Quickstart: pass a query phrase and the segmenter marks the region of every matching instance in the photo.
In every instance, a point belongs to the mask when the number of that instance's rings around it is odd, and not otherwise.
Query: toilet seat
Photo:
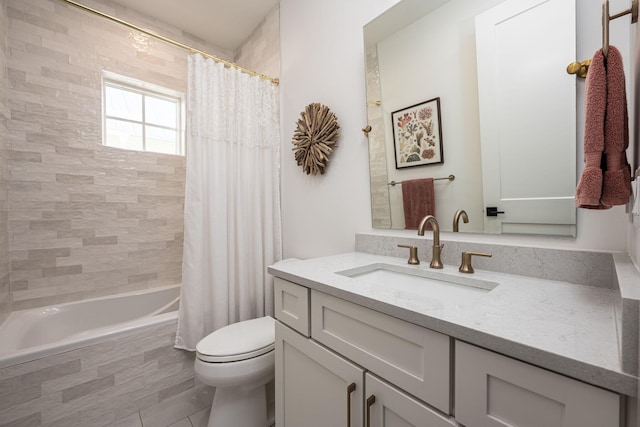
[[[211,363],[219,363],[239,361],[257,357],[274,350],[275,346],[275,320],[269,316],[244,321],[229,325],[215,331],[199,341],[195,348],[198,359]]]

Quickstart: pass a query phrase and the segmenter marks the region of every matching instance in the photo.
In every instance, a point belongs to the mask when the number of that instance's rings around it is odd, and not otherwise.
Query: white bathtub
[[[0,326],[0,368],[30,361],[112,339],[116,337],[135,332],[147,326],[167,324],[176,320],[179,300],[180,284],[152,289],[44,307],[13,312]]]

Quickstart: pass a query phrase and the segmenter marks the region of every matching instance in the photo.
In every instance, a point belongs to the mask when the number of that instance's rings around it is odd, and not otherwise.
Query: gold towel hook
[[[609,14],[609,0],[603,0],[602,7],[602,47],[603,55],[607,58],[609,46],[609,25],[610,21],[631,13],[631,23],[634,24],[638,22],[639,8],[639,0],[632,0],[631,7],[628,9],[619,13],[612,15]],[[576,75],[583,78],[587,76],[589,67],[591,60],[589,59],[581,62],[572,62],[567,67],[567,73]]]

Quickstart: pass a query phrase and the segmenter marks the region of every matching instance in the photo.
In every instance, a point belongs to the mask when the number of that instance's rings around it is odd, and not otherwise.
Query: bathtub
[[[13,312],[0,326],[0,368],[31,361],[113,339],[120,336],[137,332],[146,327],[163,325],[176,321],[179,299],[180,285],[169,286],[50,306]]]

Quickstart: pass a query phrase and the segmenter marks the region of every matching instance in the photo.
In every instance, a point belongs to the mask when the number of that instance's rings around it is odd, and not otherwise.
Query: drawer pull
[[[347,390],[347,427],[351,427],[351,395],[356,389],[356,383],[352,383],[348,385]]]
[[[370,427],[370,423],[371,417],[370,410],[371,406],[375,403],[376,400],[375,395],[371,395],[366,401],[366,427]]]

